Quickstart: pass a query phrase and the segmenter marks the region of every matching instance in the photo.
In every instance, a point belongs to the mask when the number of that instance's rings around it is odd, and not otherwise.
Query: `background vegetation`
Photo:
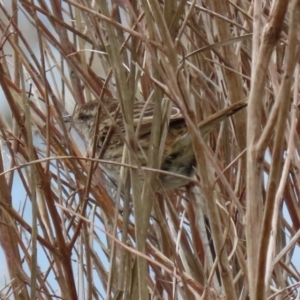
[[[298,101],[299,90],[300,0],[270,0],[200,0],[196,1],[120,0],[111,1],[67,0],[37,1],[15,0],[0,4],[1,55],[0,82],[5,102],[9,105],[12,118],[9,122],[0,114],[1,153],[0,166],[0,241],[9,273],[1,291],[1,299],[278,299],[299,299],[299,237],[300,221],[299,208],[300,184]],[[155,110],[151,141],[154,145],[145,174],[149,181],[140,181],[138,168],[124,168],[125,188],[119,183],[111,182],[87,156],[78,135],[69,132],[61,117],[73,111],[73,107],[94,99],[101,101],[102,97],[117,97],[125,117],[126,139],[132,136],[132,105],[136,99],[155,102]],[[188,187],[168,193],[155,193],[151,187],[160,144],[159,131],[166,121],[162,116],[164,99],[169,99],[179,107],[189,127],[228,105],[248,97],[248,107],[214,130],[206,144],[196,131],[191,131],[192,142],[197,151],[198,171]],[[24,19],[35,42],[28,42],[28,33],[24,29]],[[205,218],[210,222],[210,230],[206,226]]]

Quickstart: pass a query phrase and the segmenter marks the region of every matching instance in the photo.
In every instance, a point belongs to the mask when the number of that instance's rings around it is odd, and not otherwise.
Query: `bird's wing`
[[[141,137],[150,134],[152,128],[153,122],[154,106],[152,102],[148,103],[142,102],[137,102],[136,104],[135,102],[134,113],[134,124],[138,137]],[[170,109],[170,114],[167,118],[166,122],[171,122],[175,120],[178,120],[183,119],[179,109],[173,106]],[[165,122],[164,119],[164,115],[162,123]]]
[[[133,123],[135,129],[138,137],[141,137],[151,133],[152,126],[153,122],[154,106],[152,102],[147,102],[137,101],[134,105],[134,110],[133,114],[134,118]],[[225,119],[234,114],[246,106],[247,106],[247,99],[244,99],[233,104],[221,110],[207,118],[198,124],[198,127],[203,135],[205,136],[210,133],[214,126],[218,124]],[[124,133],[125,131],[124,127],[122,114],[119,110],[115,111],[111,115],[115,120],[113,122],[111,118],[107,118],[104,123],[102,121],[102,126],[107,129],[114,124],[117,124],[121,132]],[[185,122],[183,117],[180,111],[176,106],[172,106],[170,110],[170,116],[167,120],[175,127],[177,123],[178,127],[185,126]]]

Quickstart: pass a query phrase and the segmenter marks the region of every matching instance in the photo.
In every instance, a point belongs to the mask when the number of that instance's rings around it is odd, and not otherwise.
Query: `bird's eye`
[[[78,119],[81,121],[86,121],[90,119],[92,117],[89,115],[84,113],[80,113],[78,116]]]

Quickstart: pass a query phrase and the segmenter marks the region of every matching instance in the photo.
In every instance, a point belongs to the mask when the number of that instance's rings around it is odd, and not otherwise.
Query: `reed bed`
[[[37,1],[15,0],[0,4],[1,55],[0,80],[4,103],[10,107],[10,118],[0,112],[1,155],[0,160],[0,242],[8,272],[0,291],[1,299],[242,299],[299,299],[300,174],[298,104],[299,90],[300,0],[270,0],[263,1],[231,0],[225,1],[119,0],[111,1],[65,0]],[[87,102],[95,99],[101,102],[104,97],[112,97],[118,100],[124,117],[126,139],[134,144],[133,101],[153,101],[155,107],[150,141],[152,148],[146,169],[130,163],[131,151],[124,156],[119,181],[112,181],[101,169],[102,164],[110,164],[88,154],[79,133],[65,123],[63,117]],[[164,142],[161,130],[167,126],[166,103],[177,106],[184,117],[190,132],[198,166],[194,176],[186,187],[167,192],[153,190],[153,183],[158,176],[159,152]],[[197,131],[195,125],[225,107],[243,99],[248,99],[248,107],[216,127],[205,142]]]

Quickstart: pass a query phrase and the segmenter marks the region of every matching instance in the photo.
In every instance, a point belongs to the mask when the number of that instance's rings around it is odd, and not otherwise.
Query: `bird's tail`
[[[236,113],[242,109],[247,106],[247,99],[245,99],[237,102],[223,109],[212,115],[198,124],[198,128],[199,128],[203,136],[206,137],[216,125],[230,116]]]

